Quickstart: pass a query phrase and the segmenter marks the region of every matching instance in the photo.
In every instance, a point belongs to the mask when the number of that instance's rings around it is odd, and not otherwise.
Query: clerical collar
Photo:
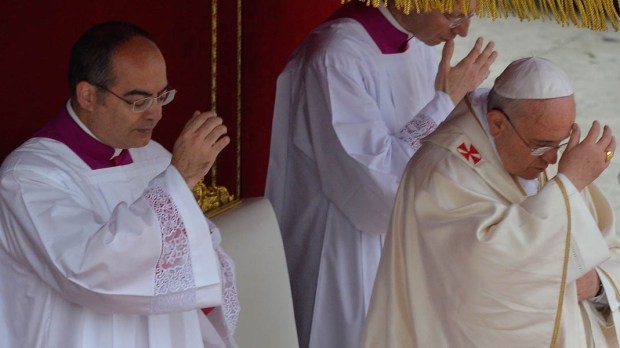
[[[83,131],[99,142],[103,143],[102,141],[95,136],[81,120],[77,115],[72,107],[71,100],[70,98],[66,103],[66,107],[67,111],[71,117]],[[111,160],[115,157],[116,157],[121,153],[123,149],[115,148],[114,147],[114,152],[111,158],[109,159]]]
[[[407,35],[407,38],[413,37],[413,33],[412,33],[407,30],[401,25],[387,8],[381,3],[379,7],[378,8],[379,10],[388,21],[397,29],[403,33]]]
[[[331,20],[341,18],[350,18],[361,24],[371,37],[377,46],[383,54],[394,54],[401,53],[407,50],[407,41],[413,35],[404,29],[394,18],[387,8],[380,6],[378,9],[371,6],[367,6],[363,3],[358,1],[352,1],[344,5],[328,19]]]
[[[54,139],[64,144],[80,157],[92,170],[100,169],[129,164],[133,163],[130,152],[126,149],[118,151],[112,147],[104,144],[95,137],[81,122],[68,102],[57,117],[52,120],[40,130],[32,136]]]
[[[496,155],[501,163],[501,158],[497,152],[496,145],[490,131],[487,115],[487,104],[486,104],[488,93],[488,89],[484,92],[475,94],[470,92],[472,106],[475,106],[476,111],[474,115],[478,120],[489,140]],[[539,190],[539,184],[540,182],[538,178],[532,179],[525,179],[515,175],[514,177],[523,190],[526,196],[531,196],[537,194]]]

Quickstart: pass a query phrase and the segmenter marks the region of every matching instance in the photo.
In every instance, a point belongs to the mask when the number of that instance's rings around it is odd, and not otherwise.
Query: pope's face
[[[555,164],[558,160],[558,149],[552,149],[539,156],[532,155],[530,148],[549,146],[555,147],[565,142],[569,136],[576,114],[573,96],[541,100],[530,100],[521,102],[521,106],[511,111],[515,115],[507,115],[504,111],[490,110],[487,115],[491,132],[495,140],[496,147],[504,167],[510,174],[527,179],[535,179],[551,164]]]
[[[114,93],[131,102],[148,97],[157,96],[168,88],[165,62],[161,53],[154,43],[142,37],[134,37],[114,51],[112,59],[113,74],[116,78],[112,86],[104,86]],[[153,130],[162,116],[162,105],[155,101],[150,108],[142,112],[134,112],[131,105],[105,91],[100,91],[103,95],[102,102],[95,105],[88,127],[103,143],[116,148],[132,148],[145,146],[151,139]]]
[[[462,18],[467,16],[456,2],[452,14],[443,14],[438,10],[434,10],[427,12],[416,13],[414,8],[409,15],[400,14],[396,11],[392,12],[399,23],[421,41],[430,46],[434,46],[453,39],[457,36],[465,37],[468,33],[470,22],[470,18]],[[470,14],[474,11],[476,2],[471,0]],[[451,20],[454,22],[451,26]]]

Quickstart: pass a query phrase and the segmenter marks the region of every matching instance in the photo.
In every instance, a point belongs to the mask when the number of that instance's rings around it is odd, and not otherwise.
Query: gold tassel
[[[541,18],[539,16],[538,7],[536,3],[536,0],[529,0],[528,3],[533,19],[537,19]]]
[[[606,16],[611,18],[612,16],[613,18],[610,22],[615,31],[619,30],[618,26],[618,22],[620,22],[620,17],[616,11],[614,4],[614,0],[603,0],[603,4],[605,9]]]
[[[542,1],[543,7],[542,11],[544,15],[543,17],[548,17],[546,18],[555,19],[557,23],[561,22],[558,20],[559,16],[559,12],[554,1],[552,0],[544,0]]]
[[[620,17],[614,5],[614,0],[488,0],[477,0],[475,12],[478,17],[489,17],[495,20],[502,17],[506,18],[511,15],[515,16],[523,20],[538,20],[553,19],[563,26],[573,25],[577,27],[601,31],[608,31],[608,25],[612,26],[615,31],[619,31]],[[428,12],[435,9],[445,13],[451,13],[458,2],[463,13],[469,13],[470,1],[466,0],[358,0],[366,3],[366,5],[376,7],[392,3],[407,15],[413,10],[417,12]],[[342,3],[352,0],[341,0]]]

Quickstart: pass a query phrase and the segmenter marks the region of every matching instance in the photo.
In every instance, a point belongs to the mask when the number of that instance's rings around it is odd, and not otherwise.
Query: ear
[[[76,86],[76,98],[75,102],[79,104],[80,107],[92,113],[94,106],[97,102],[97,87],[85,81],[80,81]]]
[[[487,112],[487,117],[489,128],[491,135],[495,138],[505,130],[507,126],[507,121],[504,115],[499,111],[494,109]]]

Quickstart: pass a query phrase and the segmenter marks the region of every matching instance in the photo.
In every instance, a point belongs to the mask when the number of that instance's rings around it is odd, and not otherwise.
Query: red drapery
[[[251,126],[246,128],[243,134],[242,184],[244,196],[258,196],[263,194],[266,175],[276,81],[278,75],[284,67],[289,56],[311,29],[319,24],[341,5],[339,0],[294,1],[273,0],[268,2],[250,1],[244,3],[243,67],[242,90],[244,94],[243,103],[243,117]]]

